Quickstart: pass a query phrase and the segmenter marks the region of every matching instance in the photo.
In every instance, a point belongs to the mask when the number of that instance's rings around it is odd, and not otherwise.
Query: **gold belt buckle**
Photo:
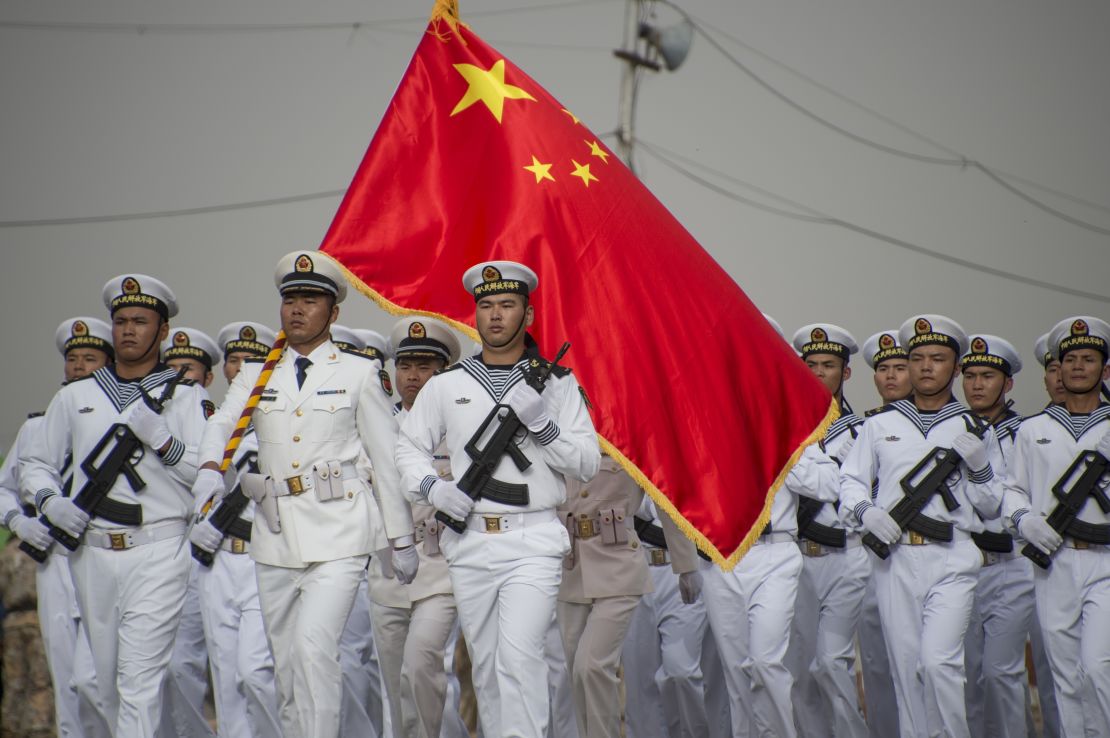
[[[593,520],[589,518],[581,518],[576,521],[576,534],[579,539],[587,539],[593,537],[595,534],[593,524]]]
[[[302,477],[298,474],[297,476],[286,478],[285,483],[288,491],[291,496],[297,496],[303,493],[305,490]]]
[[[824,555],[821,544],[810,540],[805,540],[805,549],[804,553],[808,556],[813,557],[819,557]]]
[[[485,533],[498,533],[502,532],[502,522],[500,516],[482,516],[485,526]]]
[[[667,564],[667,552],[663,549],[654,548],[650,550],[650,564],[653,566],[661,566]]]
[[[928,540],[921,533],[911,530],[909,533],[909,544],[915,546],[928,544]]]
[[[122,550],[126,550],[128,546],[125,533],[113,533],[109,535],[111,550],[121,551]]]
[[[1072,540],[1074,549],[1079,550],[1089,550],[1090,544],[1086,541],[1081,540],[1073,538]]]
[[[231,536],[230,551],[235,554],[241,554],[246,553],[246,540],[237,537]]]

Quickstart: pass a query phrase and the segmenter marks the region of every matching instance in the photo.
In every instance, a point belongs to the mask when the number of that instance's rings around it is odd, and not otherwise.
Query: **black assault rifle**
[[[1054,496],[1060,501],[1046,519],[1047,523],[1062,536],[1068,535],[1079,541],[1099,545],[1110,545],[1110,525],[1088,523],[1078,519],[1078,513],[1092,496],[1104,513],[1110,513],[1110,501],[1105,488],[1099,485],[1104,484],[1110,472],[1110,462],[1100,452],[1089,450],[1080,453],[1052,489]],[[1051,566],[1051,556],[1028,542],[1020,552],[1044,570]],[[1078,471],[1078,477],[1069,489],[1066,485]]]
[[[959,504],[948,485],[947,480],[958,471],[962,458],[951,448],[935,447],[905,476],[899,481],[905,495],[888,512],[902,530],[910,530],[936,541],[949,542],[953,540],[953,524],[932,518],[920,513],[934,496],[939,494],[947,510],[952,511],[958,508]],[[890,546],[877,538],[873,533],[868,532],[862,538],[862,542],[883,560],[890,556]],[[968,431],[982,439],[988,427],[980,418],[971,419],[965,414],[964,419]],[[914,480],[931,465],[931,469],[918,481]]]
[[[251,523],[240,517],[250,501],[243,491],[240,483],[225,496],[207,519],[221,533],[225,536],[229,535],[247,542],[251,541]],[[215,554],[191,543],[191,556],[205,567],[212,567]],[[252,452],[244,455],[238,467],[241,472],[245,466],[250,473],[258,473],[257,453]]]
[[[125,423],[117,423],[112,425],[81,464],[81,468],[86,477],[85,483],[72,499],[73,503],[91,517],[98,517],[121,526],[137,526],[142,524],[142,509],[140,505],[116,501],[107,496],[121,474],[126,478],[132,490],[139,493],[146,486],[136,469],[145,452],[143,443]],[[161,413],[164,405],[186,373],[182,370],[175,378],[168,382],[157,401],[142,390],[142,399],[154,412]],[[43,513],[39,519],[49,530],[51,536],[70,551],[76,551],[80,541],[52,523]],[[41,562],[47,553],[21,543],[20,548]]]
[[[526,469],[532,464],[517,445],[514,439],[519,432],[527,430],[510,406],[499,402],[492,409],[466,445],[465,450],[472,462],[457,484],[458,488],[475,500],[484,497],[494,501],[512,505],[527,505],[529,500],[527,485],[503,482],[494,478],[494,473],[504,455],[508,454],[520,472]],[[531,370],[526,372],[526,382],[541,395],[549,375],[570,347],[568,342],[563,345],[552,362],[544,364],[533,358]],[[459,521],[438,510],[435,518],[461,535],[466,529],[465,521]],[[483,449],[479,446],[488,428],[496,421],[500,421]]]

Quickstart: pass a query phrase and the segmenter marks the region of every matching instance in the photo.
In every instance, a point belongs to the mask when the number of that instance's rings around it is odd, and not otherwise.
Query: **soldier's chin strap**
[[[925,397],[934,397],[946,392],[952,395],[952,386],[959,371],[958,362],[953,370],[947,383],[945,384],[938,390],[930,393],[920,391],[914,386],[912,394]]]
[[[487,342],[492,348],[501,348],[510,345],[517,337],[525,327],[525,323],[527,315],[527,301],[525,304],[525,310],[517,327],[508,339],[501,343],[497,344],[491,342]],[[486,341],[485,336],[482,341]]]

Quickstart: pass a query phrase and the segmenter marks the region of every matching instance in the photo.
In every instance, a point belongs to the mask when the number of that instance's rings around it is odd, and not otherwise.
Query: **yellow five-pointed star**
[[[548,173],[553,164],[543,164],[533,155],[531,165],[522,168],[535,174],[537,185],[544,179],[555,181],[553,176]]]
[[[583,165],[572,159],[575,169],[570,175],[578,177],[583,181],[584,185],[588,188],[590,181],[599,181],[598,178],[591,174],[589,164]]]
[[[496,120],[501,123],[504,99],[525,99],[535,101],[535,98],[521,88],[505,83],[505,62],[501,58],[488,71],[472,64],[457,64],[453,65],[468,83],[468,89],[451,113],[451,117],[465,110],[478,101],[484,103]]]
[[[610,154],[602,149],[596,140],[594,141],[584,141],[585,144],[590,147],[592,155],[601,158],[603,162],[607,164],[607,158]]]
[[[561,111],[567,114],[572,120],[573,124],[579,124],[579,119],[570,111],[568,109],[562,108]]]

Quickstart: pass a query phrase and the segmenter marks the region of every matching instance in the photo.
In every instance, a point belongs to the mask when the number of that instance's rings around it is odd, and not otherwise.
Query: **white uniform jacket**
[[[321,501],[313,490],[297,495],[284,495],[277,498],[281,531],[275,534],[258,514],[252,527],[251,555],[259,564],[302,569],[312,563],[370,554],[374,549],[371,520],[380,514],[389,539],[412,535],[412,520],[408,505],[398,492],[398,478],[392,457],[397,433],[389,398],[381,385],[379,360],[341,350],[327,340],[306,357],[313,362],[302,388],[297,388],[295,354],[288,349],[276,365],[251,419],[259,445],[258,467],[280,490],[289,478],[312,474],[316,465],[337,461],[344,467],[343,497]],[[221,408],[211,417],[200,448],[201,462],[218,461],[263,367],[261,362],[246,362],[229,389]],[[371,461],[380,508],[362,475],[355,473],[362,452]]]
[[[838,466],[816,443],[805,448],[797,463],[789,471],[782,489],[777,492],[771,508],[771,531],[775,533],[789,533],[797,536],[797,527],[798,495],[828,503],[836,500],[838,491],[837,482]]]
[[[524,382],[527,357],[514,366],[500,394],[495,397],[483,363],[473,356],[432,377],[423,387],[402,426],[397,449],[397,463],[403,479],[403,487],[415,502],[424,502],[431,481],[439,478],[433,464],[435,450],[445,438],[454,480],[461,480],[471,462],[464,447],[494,406],[520,382]],[[553,509],[565,500],[565,476],[587,481],[599,472],[600,452],[595,431],[576,379],[569,372],[559,376],[554,373],[548,379],[542,396],[546,410],[555,427],[546,429],[538,435],[528,431],[518,442],[519,448],[533,463],[521,472],[507,455],[501,459],[494,475],[499,481],[529,485],[529,502],[528,506],[513,506],[480,499],[473,511],[480,514],[502,514]]]
[[[40,436],[43,417],[42,413],[31,415],[22,425],[0,468],[0,521],[5,523],[16,513],[22,514],[25,501],[28,505],[33,503],[33,493],[30,499],[23,495],[21,481],[20,456],[25,454],[29,443]]]
[[[1102,436],[1110,431],[1110,405],[1103,403],[1091,415],[1071,416],[1063,406],[1050,406],[1041,413],[1024,420],[1016,435],[1012,461],[1005,476],[1002,509],[1003,518],[1015,525],[1022,515],[1030,511],[1047,516],[1056,508],[1057,501],[1052,490],[1081,451],[1095,448]],[[1110,523],[1110,514],[1103,513],[1095,499],[1089,498],[1077,517],[1084,522],[1104,525]]]
[[[76,496],[87,480],[81,464],[113,424],[125,422],[127,411],[135,402],[142,402],[139,385],[154,399],[160,398],[167,383],[176,379],[178,371],[162,365],[137,382],[119,380],[111,366],[101,368],[92,374],[69,383],[58,391],[49,406],[42,426],[41,441],[26,448],[22,469],[24,490],[35,490],[35,505],[40,508],[45,496],[62,492],[63,483],[59,470],[67,468],[67,456],[72,455],[72,494]],[[135,469],[146,485],[140,491],[133,490],[123,475],[117,478],[109,494],[110,498],[123,503],[141,504],[143,525],[185,519],[192,511],[191,487],[197,472],[197,448],[212,406],[205,389],[187,380],[177,384],[162,413],[172,437],[170,446],[163,458],[147,446]],[[90,530],[119,529],[119,525],[94,516],[89,525]]]
[[[841,496],[840,515],[846,523],[857,525],[864,510],[872,504],[872,484],[877,478],[878,488],[874,503],[889,511],[905,495],[900,482],[935,447],[951,449],[953,438],[969,430],[965,420],[974,422],[974,416],[967,407],[953,400],[935,413],[919,413],[911,400],[900,400],[886,406],[866,419],[858,437],[841,468]],[[988,428],[983,436],[988,445],[990,464],[981,474],[971,474],[963,462],[947,483],[960,506],[949,512],[940,496],[935,494],[922,510],[923,514],[937,520],[954,523],[955,528],[968,532],[981,532],[984,528],[981,518],[990,519],[998,517],[1002,490],[1000,476],[1005,466],[993,428]]]
[[[847,443],[854,440],[858,434],[863,421],[858,415],[848,412],[831,425],[821,445],[826,455],[836,462],[843,463],[845,455],[844,448]],[[840,518],[835,504],[826,504],[821,506],[813,521],[819,524],[836,528],[847,527]],[[839,499],[839,470],[832,483],[836,493],[836,498],[834,502]]]

